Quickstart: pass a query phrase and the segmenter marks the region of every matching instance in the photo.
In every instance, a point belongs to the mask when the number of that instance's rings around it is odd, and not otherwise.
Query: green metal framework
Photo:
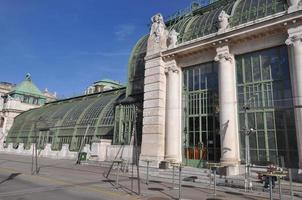
[[[258,19],[281,12],[286,10],[288,6],[286,1],[284,0],[241,0],[237,2],[231,17],[231,25],[234,26]]]
[[[120,105],[116,106],[115,128],[115,132],[113,142],[115,144],[130,144],[131,140],[132,133],[133,131],[137,108],[134,104],[129,104],[131,105]]]
[[[218,78],[217,65],[212,62],[210,63],[202,64],[184,69],[183,73],[184,75],[184,87],[183,96],[185,108],[184,109],[184,152],[184,161],[186,165],[190,165],[196,167],[202,167],[205,161],[218,161],[220,158],[220,140],[219,133],[218,88]]]
[[[298,160],[295,125],[294,120],[293,102],[291,88],[287,51],[287,47],[283,46],[242,55],[236,57],[237,77],[237,85],[239,121],[239,126],[241,142],[241,157],[244,161],[245,143],[245,131],[246,127],[256,129],[255,133],[250,136],[250,153],[252,162],[262,164],[260,163],[272,162],[276,164],[281,164],[280,161],[283,157],[287,166],[297,166]],[[245,104],[251,108],[246,111],[242,108]]]
[[[84,137],[85,132],[88,126],[87,138],[85,136],[85,143],[90,144],[94,139],[99,138],[113,139],[115,102],[125,97],[125,88],[123,88],[95,94],[78,97],[50,103],[40,108],[27,111],[16,117],[15,121],[7,136],[6,143],[24,143],[26,148],[30,148],[30,144],[34,142],[36,137],[39,137],[41,142],[40,149],[47,143],[52,143],[52,150],[60,150],[63,144],[69,144],[69,149],[72,151],[77,151]],[[36,132],[42,129],[48,129],[50,130]]]
[[[230,23],[231,27],[239,25],[277,13],[287,10],[288,5],[286,0],[220,0],[205,6],[199,7],[194,4],[190,11],[183,12],[183,14],[177,15],[168,21],[166,23],[169,29],[170,30],[175,29],[179,33],[178,40],[178,44],[185,42],[198,38],[211,34],[218,32],[218,17],[222,10],[223,10],[230,15]]]
[[[143,96],[144,88],[144,79],[145,61],[144,59],[146,55],[147,46],[148,36],[145,36],[139,40],[133,49],[131,55],[129,59],[128,70],[128,79],[127,92],[127,96]]]

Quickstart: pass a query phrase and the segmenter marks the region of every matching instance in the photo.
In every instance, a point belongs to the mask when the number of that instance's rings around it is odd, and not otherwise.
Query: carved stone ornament
[[[166,34],[166,26],[164,22],[163,18],[161,14],[156,14],[151,18],[152,24],[151,28],[150,37],[153,38],[156,43],[158,43],[160,42],[160,38]]]
[[[222,31],[226,30],[229,26],[229,20],[230,16],[223,10],[222,10],[218,17],[219,25],[219,31]]]
[[[178,33],[173,29],[169,32],[168,37],[168,39],[167,44],[168,48],[172,48],[176,47],[177,43],[178,40],[177,40],[179,33]]]
[[[226,52],[222,53],[218,53],[216,57],[214,59],[216,62],[226,60],[224,61],[228,61],[233,62],[233,58],[230,53]]]
[[[301,9],[302,7],[302,0],[287,0],[289,6],[288,9],[288,13],[294,12]]]
[[[179,73],[179,68],[177,66],[173,65],[171,66],[166,66],[165,69],[165,73],[168,74],[170,72],[175,73]]]
[[[302,1],[300,0],[287,0],[290,7],[291,6],[298,6],[302,4]]]
[[[291,36],[285,41],[286,45],[293,45],[294,46],[297,42],[301,42],[302,40],[302,34],[300,35],[295,35]]]

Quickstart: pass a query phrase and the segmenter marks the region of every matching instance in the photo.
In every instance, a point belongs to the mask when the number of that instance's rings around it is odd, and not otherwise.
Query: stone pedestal
[[[286,41],[286,44],[289,45],[290,59],[290,67],[291,81],[293,97],[294,108],[295,118],[296,131],[298,151],[299,157],[299,168],[302,169],[302,26],[298,26],[298,27],[289,28],[288,31],[289,37]]]
[[[24,143],[19,143],[18,149],[17,150],[17,154],[24,154]]]
[[[165,159],[172,162],[180,162],[181,160],[181,103],[180,98],[181,100],[180,77],[180,71],[175,60],[173,60],[166,62],[166,66],[165,70],[167,77],[167,81],[166,112],[166,125],[165,148]]]
[[[237,114],[236,103],[236,90],[235,63],[234,58],[229,52],[228,46],[217,47],[217,55],[215,59],[219,64],[218,77],[219,75],[219,106],[220,126],[221,148],[221,164],[228,166],[238,166],[240,160],[239,153],[238,133],[236,121]],[[232,172],[236,172],[236,170],[231,170]]]
[[[127,161],[128,163],[132,163],[133,153],[133,146],[127,145],[121,146],[123,145],[111,145],[107,147],[106,156],[106,161],[112,161],[116,159],[120,159],[120,158]]]
[[[90,160],[105,161],[106,159],[106,154],[108,146],[110,146],[112,142],[112,140],[106,139],[101,139],[93,143],[92,144],[91,149],[91,153]]]

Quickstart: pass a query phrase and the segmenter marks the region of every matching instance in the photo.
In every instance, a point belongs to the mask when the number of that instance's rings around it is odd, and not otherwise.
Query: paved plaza
[[[66,200],[85,199],[91,200],[98,199],[104,200],[135,199],[153,200],[178,199],[178,190],[171,190],[171,181],[159,179],[155,177],[150,178],[149,185],[146,185],[143,177],[141,180],[141,194],[137,196],[137,180],[133,180],[133,192],[131,189],[131,181],[127,174],[121,174],[119,181],[120,185],[118,189],[115,188],[116,170],[113,170],[108,179],[104,178],[109,168],[93,166],[85,165],[74,165],[75,161],[69,160],[59,160],[39,158],[39,162],[40,170],[39,175],[31,175],[31,156],[21,156],[2,154],[0,156],[0,200],[35,200],[62,199]],[[253,194],[230,188],[222,188],[218,187],[217,195],[213,197],[213,189],[209,186],[205,185],[199,186],[193,185],[188,182],[184,182],[182,189],[182,199],[208,200],[213,199],[245,199],[254,200],[267,199],[268,195],[264,193],[262,194],[257,193]]]

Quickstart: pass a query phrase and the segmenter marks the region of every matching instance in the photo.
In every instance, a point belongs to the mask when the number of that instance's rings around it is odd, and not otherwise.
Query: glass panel
[[[252,57],[253,63],[253,75],[254,81],[259,81],[261,79],[260,66],[260,59],[258,55],[256,55]]]
[[[271,112],[267,112],[266,115],[266,121],[267,129],[274,129],[274,122],[273,113]]]
[[[184,91],[184,100],[189,101],[183,104],[189,108],[185,108],[184,111],[189,110],[185,115],[185,120],[189,131],[188,140],[190,148],[185,147],[184,152],[186,158],[192,161],[184,160],[185,163],[198,163],[191,160],[204,160],[211,159],[217,161],[219,160],[220,152],[219,154],[220,141],[219,134],[217,134],[216,128],[219,127],[219,121],[217,121],[218,117],[216,113],[216,107],[218,107],[218,76],[217,65],[213,63],[207,63],[205,64],[197,65],[184,70],[184,74],[188,74],[188,80],[186,80],[189,86],[189,92]]]
[[[257,130],[261,130],[264,129],[264,124],[263,113],[256,113],[257,125]]]
[[[245,66],[244,64],[245,68],[245,83],[252,82],[252,70],[251,61],[250,57],[245,57],[244,62]]]
[[[294,113],[292,108],[293,102],[289,72],[287,52],[287,47],[283,46],[237,56],[236,55],[237,93],[238,109],[241,150],[242,159],[244,159],[244,132],[243,132],[245,117],[248,122],[248,128],[255,128],[258,132],[250,138],[250,143],[253,154],[251,160],[264,161],[269,161],[276,162],[279,154],[285,157],[285,160],[289,160],[292,155],[297,153],[297,149],[295,132]],[[246,115],[242,105],[248,105],[249,109]],[[241,73],[244,80],[241,83]],[[296,166],[298,166],[298,162],[294,161]]]

